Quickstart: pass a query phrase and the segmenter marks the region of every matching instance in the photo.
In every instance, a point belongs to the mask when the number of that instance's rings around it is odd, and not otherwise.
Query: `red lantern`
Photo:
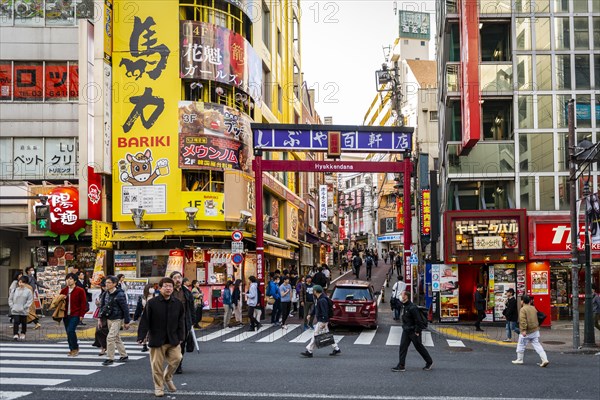
[[[50,207],[50,231],[60,235],[70,235],[85,227],[86,223],[79,218],[79,193],[77,188],[73,187],[59,187],[52,190],[48,195],[48,203]]]

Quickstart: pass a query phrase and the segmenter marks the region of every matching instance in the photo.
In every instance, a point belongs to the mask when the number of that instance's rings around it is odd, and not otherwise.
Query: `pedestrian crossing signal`
[[[39,205],[35,207],[36,225],[37,230],[49,230],[50,226],[49,225],[50,220],[49,219],[49,205]]]

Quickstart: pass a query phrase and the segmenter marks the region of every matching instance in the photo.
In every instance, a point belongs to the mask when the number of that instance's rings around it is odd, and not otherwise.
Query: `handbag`
[[[320,334],[315,336],[315,343],[317,348],[322,348],[327,346],[332,345],[335,343],[334,337],[332,333],[327,332],[327,333]]]
[[[399,303],[400,303],[399,299],[395,297],[392,297],[390,300],[390,305],[392,309],[395,309],[399,307]]]
[[[272,305],[276,302],[275,301],[274,297],[270,296],[269,296],[265,299],[267,300],[267,304]]]

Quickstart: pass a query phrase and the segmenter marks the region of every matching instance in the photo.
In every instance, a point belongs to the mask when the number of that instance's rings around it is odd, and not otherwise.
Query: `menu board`
[[[129,308],[131,314],[136,313],[135,312],[139,298],[144,295],[143,294],[144,287],[148,284],[148,278],[125,278],[125,283],[127,286],[127,301]]]
[[[507,299],[506,292],[509,288],[515,290],[516,285],[515,278],[516,270],[514,264],[498,264],[489,267],[490,269],[490,284],[489,288],[490,292],[490,304],[493,308],[493,315],[494,321],[505,321],[503,313]]]
[[[439,270],[439,276],[432,276],[432,281],[436,281],[439,280],[440,302],[440,322],[457,322],[459,318],[459,301],[458,270],[457,265],[447,265],[441,264]]]
[[[137,251],[114,251],[114,265],[115,275],[122,274],[127,278],[136,278],[137,272]]]
[[[520,269],[518,270],[517,271],[517,296],[522,296],[525,294],[526,284],[525,270]]]

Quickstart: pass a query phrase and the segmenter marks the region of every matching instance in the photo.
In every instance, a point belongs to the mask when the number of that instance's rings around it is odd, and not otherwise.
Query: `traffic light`
[[[36,225],[37,230],[50,230],[50,222],[49,213],[50,209],[49,205],[44,204],[42,205],[38,205],[35,207]]]

